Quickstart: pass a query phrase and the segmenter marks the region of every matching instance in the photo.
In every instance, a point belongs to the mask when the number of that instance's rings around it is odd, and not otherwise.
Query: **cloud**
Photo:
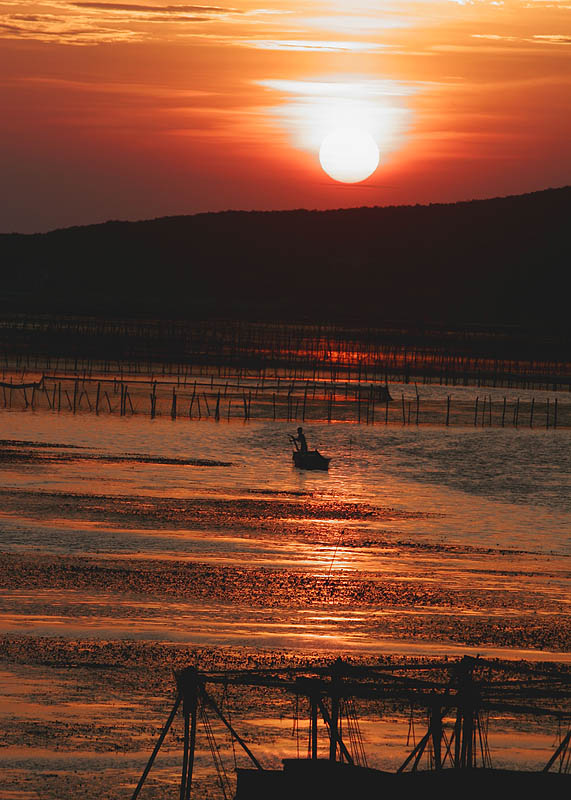
[[[236,9],[211,6],[178,5],[154,6],[141,4],[121,3],[89,2],[73,2],[68,5],[74,8],[92,10],[90,9],[111,13],[126,12],[138,15],[152,16],[156,14],[163,16],[173,14],[174,16],[189,15],[195,18],[244,13]]]
[[[326,16],[308,16],[303,19],[304,27],[324,31],[341,32],[347,34],[371,33],[385,30],[409,28],[415,23],[411,17],[404,18],[395,14],[380,13],[367,15],[356,13],[349,14],[343,13],[341,14],[330,14]]]
[[[533,35],[532,40],[544,43],[559,44],[567,44],[571,43],[571,34],[569,35],[550,34],[540,35]]]
[[[410,125],[411,115],[407,102],[410,96],[422,90],[422,85],[409,82],[371,78],[364,76],[340,76],[335,78],[306,80],[268,79],[255,81],[256,84],[274,93],[286,94],[279,104],[265,109],[264,117],[275,119],[295,147],[312,152],[317,152],[325,136],[335,129],[347,126],[349,119],[352,126],[369,132],[381,147],[384,155],[401,146],[403,138]]]
[[[180,102],[195,98],[204,98],[216,96],[217,92],[201,89],[197,89],[168,87],[163,85],[157,86],[150,85],[146,82],[102,82],[98,80],[76,78],[72,79],[49,77],[36,75],[0,78],[0,87],[22,88],[29,86],[44,89],[62,89],[66,91],[89,92],[96,94],[119,94],[129,98],[140,97]]]
[[[4,34],[10,38],[30,39],[42,42],[79,45],[90,45],[134,41],[138,41],[144,38],[143,33],[132,30],[101,26],[80,16],[48,14],[24,15],[14,14],[4,16],[4,21],[0,20],[0,37]]]
[[[472,39],[473,38],[500,42],[542,44],[567,44],[571,43],[571,35],[551,34],[537,34],[526,37],[515,36],[511,35],[489,34],[471,34]]]
[[[162,5],[156,0],[150,3],[107,0],[38,0],[33,7],[35,13],[24,16],[21,11],[25,8],[19,0],[0,0],[0,8],[9,9],[0,14],[0,37],[23,38],[63,44],[89,45],[123,41],[144,41],[193,39],[199,43],[272,51],[325,53],[378,53],[395,46],[374,40],[379,31],[403,27],[405,23],[400,16],[382,13],[357,15],[340,14],[334,9],[331,14],[317,17],[312,2],[306,8],[296,4],[268,9],[247,6],[173,3]],[[351,19],[356,25],[346,28]],[[9,13],[10,7],[19,14]]]
[[[232,7],[201,5],[173,4],[164,6],[139,3],[103,2],[96,0],[43,0],[35,5],[36,14],[8,13],[0,14],[0,37],[19,38],[70,45],[92,45],[108,43],[142,41],[157,38],[154,28],[157,24],[180,27],[247,15]],[[16,0],[3,0],[2,6],[22,7]],[[170,36],[175,37],[177,32],[171,32]]]
[[[336,41],[302,40],[291,39],[287,40],[277,39],[237,39],[234,43],[240,46],[249,47],[255,49],[288,51],[325,52],[353,52],[370,53],[377,52],[389,46],[384,44],[358,41]]]
[[[0,38],[22,38],[71,45],[95,45],[100,43],[121,42],[193,40],[198,42],[268,51],[369,54],[388,52],[395,54],[431,56],[440,51],[468,52],[472,49],[483,52],[483,45],[454,43],[431,46],[416,45],[413,51],[408,48],[409,41],[397,33],[408,28],[435,24],[432,15],[425,21],[420,8],[437,0],[402,0],[398,3],[387,0],[362,0],[348,11],[347,0],[328,3],[326,11],[322,0],[287,0],[273,8],[255,8],[252,0],[246,3],[229,1],[229,6],[169,2],[163,5],[157,0],[148,3],[106,0],[38,0],[31,5],[24,0],[0,0]],[[554,23],[555,34],[539,34],[526,38],[496,37],[492,34],[474,34],[474,39],[489,39],[497,47],[514,48],[514,43],[557,45],[568,44],[569,36],[561,34]],[[564,5],[556,0],[510,0],[518,8],[570,8],[570,0]],[[502,0],[447,0],[457,6],[498,6]],[[459,9],[453,13],[449,4],[446,14],[464,17],[464,12]],[[409,6],[410,13],[405,16],[403,6]]]
[[[414,83],[395,80],[388,80],[372,78],[354,78],[350,79],[341,77],[337,80],[302,80],[268,79],[255,81],[257,85],[276,91],[308,97],[345,97],[349,99],[367,99],[392,96],[393,97],[405,97],[418,93],[423,87],[434,84],[418,82]]]

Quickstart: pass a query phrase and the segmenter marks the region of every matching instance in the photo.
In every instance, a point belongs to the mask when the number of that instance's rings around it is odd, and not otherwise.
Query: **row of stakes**
[[[113,413],[114,409],[108,392],[102,389],[101,382],[97,383],[96,396],[93,404],[83,382],[75,380],[72,395],[62,386],[62,382],[54,383],[50,394],[43,377],[39,382],[32,384],[2,384],[4,407],[12,407],[12,394],[14,390],[22,390],[25,407],[34,409],[37,392],[44,395],[50,409],[59,411],[67,409],[75,413],[82,410],[82,403],[85,398],[88,409],[97,413],[106,405],[109,413]],[[191,419],[196,405],[196,415],[200,420],[203,415],[202,399],[207,416],[219,421],[221,417],[221,403],[227,392],[228,383],[223,394],[220,389],[211,399],[215,407],[211,410],[206,393],[198,391],[196,381],[188,408],[188,415]],[[474,426],[493,425],[493,403],[491,395],[475,398],[473,421]],[[372,389],[363,401],[359,390],[356,394],[358,423],[375,424],[375,399]],[[308,396],[307,386],[303,397],[294,397],[291,388],[287,395],[287,409],[286,420],[291,421],[300,418],[305,422]],[[504,396],[501,406],[501,426],[511,423],[515,428],[525,423],[522,417],[523,408],[519,397],[508,412],[508,399]],[[401,396],[402,419],[403,425],[412,424],[418,425],[420,421],[420,397],[417,392],[415,401],[406,400],[403,392]],[[120,393],[119,415],[124,416],[129,412],[135,415],[135,410],[127,384],[114,381],[114,394]],[[558,399],[551,401],[547,398],[545,409],[545,428],[558,428]],[[243,410],[243,419],[251,420],[252,391],[243,391],[239,403]],[[173,386],[170,415],[173,420],[180,416],[178,391]],[[154,381],[150,395],[150,415],[153,419],[157,414],[157,382]],[[327,419],[330,423],[334,417],[333,411],[336,397],[333,391],[327,395]],[[532,398],[529,408],[528,425],[532,428],[537,417],[535,398]],[[452,399],[448,394],[446,401],[445,425],[450,426]],[[277,406],[278,395],[272,393],[272,415],[274,420],[278,419]],[[390,400],[388,396],[384,403],[384,422],[388,425]],[[227,407],[227,419],[231,416],[232,402],[230,398]],[[31,388],[31,398],[26,394]]]

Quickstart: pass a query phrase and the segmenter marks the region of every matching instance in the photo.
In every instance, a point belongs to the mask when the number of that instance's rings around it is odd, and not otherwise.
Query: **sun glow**
[[[371,134],[364,130],[357,128],[340,128],[327,135],[322,143],[319,154],[320,162],[323,169],[334,180],[344,183],[357,183],[364,180],[374,173],[379,164],[379,149]]]
[[[267,79],[259,82],[264,88],[282,94],[282,102],[268,110],[280,123],[288,134],[292,146],[310,153],[315,160],[317,155],[322,168],[333,180],[342,183],[360,183],[376,171],[379,163],[379,151],[381,151],[383,164],[388,167],[396,152],[403,148],[412,125],[412,110],[408,107],[412,97],[421,91],[421,85],[381,78],[372,78],[341,75],[334,75],[327,78],[287,79]]]

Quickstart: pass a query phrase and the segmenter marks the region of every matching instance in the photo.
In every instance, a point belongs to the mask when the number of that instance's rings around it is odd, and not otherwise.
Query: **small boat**
[[[318,450],[308,451],[304,453],[298,450],[293,452],[293,461],[296,468],[308,470],[328,470],[331,459],[332,458],[324,457]]]

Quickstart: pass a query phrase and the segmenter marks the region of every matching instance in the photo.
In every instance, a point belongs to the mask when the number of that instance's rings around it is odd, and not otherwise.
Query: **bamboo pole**
[[[186,792],[188,769],[190,742],[190,714],[185,700],[183,703],[184,732],[183,749],[183,760],[181,778],[179,797],[179,800],[186,800]]]
[[[45,394],[48,405],[48,406],[51,410],[53,406],[52,405],[48,391],[44,383],[43,388],[44,394]]]
[[[160,749],[176,715],[178,709],[181,702],[181,695],[178,694],[168,719],[163,728],[150,758],[135,790],[132,796],[131,800],[137,800],[140,792],[151,769]]]
[[[529,427],[532,428],[533,426],[534,409],[535,403],[535,399],[533,396],[530,409],[530,418]]]

